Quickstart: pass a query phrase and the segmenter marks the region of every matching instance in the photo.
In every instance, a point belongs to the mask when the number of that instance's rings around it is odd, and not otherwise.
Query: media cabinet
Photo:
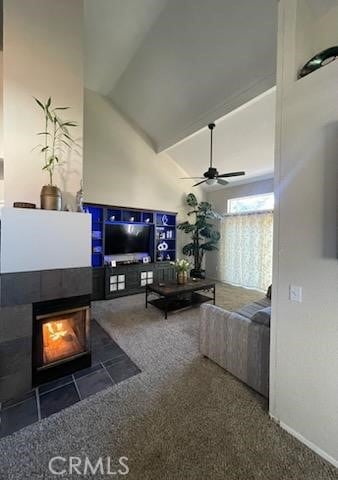
[[[88,203],[84,203],[84,211],[91,214],[92,222],[91,234],[92,238],[92,259],[93,287],[92,300],[112,299],[112,298],[144,292],[147,284],[158,282],[166,282],[175,279],[175,273],[170,261],[176,260],[176,212],[168,212]],[[110,258],[105,256],[105,226],[112,223],[133,224],[143,224],[151,226],[151,237],[149,254],[150,262],[127,263],[117,262],[116,268],[110,265]],[[163,243],[168,247],[163,250]]]

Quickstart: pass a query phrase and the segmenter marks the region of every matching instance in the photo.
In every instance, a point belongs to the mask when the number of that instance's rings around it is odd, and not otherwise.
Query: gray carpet
[[[281,429],[268,417],[266,404],[263,399],[210,361],[199,356],[198,349],[198,309],[171,314],[166,322],[154,307],[144,310],[144,296],[139,295],[107,302],[98,302],[93,305],[93,315],[121,346],[141,369],[142,373],[2,440],[0,444],[0,478],[9,480],[58,478],[48,474],[48,461],[53,456],[89,456],[93,461],[100,456],[127,456],[130,473],[124,478],[142,480],[220,479],[235,480],[309,480],[338,479],[338,472]],[[241,302],[246,303],[248,291],[240,290]],[[219,304],[228,297],[220,287]],[[113,478],[96,474],[94,478]],[[60,478],[79,478],[67,475]]]

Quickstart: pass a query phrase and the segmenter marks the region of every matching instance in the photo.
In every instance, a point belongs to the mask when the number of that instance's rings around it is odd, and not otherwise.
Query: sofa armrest
[[[231,373],[264,395],[268,397],[269,357],[270,335],[270,329],[264,325],[255,324],[245,317],[237,313],[228,311],[222,308],[209,304],[204,304],[201,306],[200,329],[200,352],[217,363]]]

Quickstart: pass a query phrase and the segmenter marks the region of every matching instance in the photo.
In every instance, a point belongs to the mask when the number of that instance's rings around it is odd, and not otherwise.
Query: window
[[[268,210],[272,210],[274,207],[274,193],[268,193],[266,194],[253,195],[244,197],[229,199],[227,203],[227,213],[234,214],[238,213],[253,212]]]

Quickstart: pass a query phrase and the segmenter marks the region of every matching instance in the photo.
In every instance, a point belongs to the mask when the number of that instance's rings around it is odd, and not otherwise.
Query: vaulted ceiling
[[[217,119],[272,87],[275,83],[276,57],[277,1],[273,0],[85,0],[86,30],[86,87],[110,97],[119,110],[147,135],[157,151],[162,151],[195,132],[211,121]]]
[[[243,105],[215,122],[216,126],[213,133],[213,164],[220,174],[237,171],[245,171],[245,176],[228,178],[229,184],[236,184],[273,177],[275,138],[275,106],[276,100],[275,87],[268,91]],[[206,127],[166,151],[191,177],[201,176],[209,167],[210,139],[210,130]],[[214,190],[224,187],[203,185],[208,190]]]

